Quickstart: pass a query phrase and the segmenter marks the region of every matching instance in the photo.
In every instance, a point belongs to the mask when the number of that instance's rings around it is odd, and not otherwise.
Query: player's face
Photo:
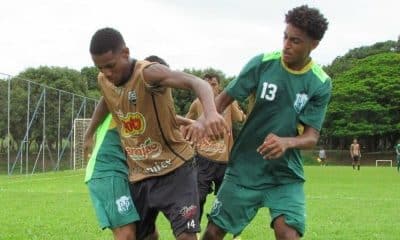
[[[123,49],[114,53],[111,50],[103,54],[99,55],[92,55],[92,59],[97,68],[106,76],[108,80],[112,82],[114,85],[119,86],[121,82],[125,79],[130,76],[130,68],[129,51],[127,48],[123,48]]]
[[[305,32],[297,28],[290,24],[287,24],[284,34],[283,49],[283,60],[286,65],[290,68],[294,70],[301,70],[308,62],[310,53],[313,49],[317,47],[319,41],[311,39]]]
[[[207,78],[205,79],[211,86],[213,90],[214,94],[218,94],[219,90],[219,83],[216,77],[211,77],[213,78]]]

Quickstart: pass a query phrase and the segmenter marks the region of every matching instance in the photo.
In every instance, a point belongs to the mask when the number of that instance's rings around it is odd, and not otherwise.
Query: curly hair
[[[156,62],[158,63],[166,66],[169,67],[169,66],[165,60],[161,58],[156,55],[151,55],[147,57],[144,60],[151,62]]]
[[[113,53],[121,49],[125,46],[125,42],[120,32],[112,28],[104,28],[97,30],[93,36],[92,37],[90,44],[90,53],[94,55],[100,55],[106,53],[111,50]]]
[[[218,74],[211,72],[206,73],[203,77],[204,81],[206,79],[211,79],[215,77],[218,83],[220,83],[220,78]]]
[[[285,22],[294,26],[295,27],[300,29],[307,33],[308,36],[315,40],[320,40],[323,38],[324,34],[328,27],[328,22],[326,18],[320,13],[318,9],[314,8],[311,8],[306,5],[302,5],[291,10],[285,15]]]

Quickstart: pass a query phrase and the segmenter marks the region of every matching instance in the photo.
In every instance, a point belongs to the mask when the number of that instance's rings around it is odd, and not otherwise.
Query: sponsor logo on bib
[[[122,136],[125,137],[129,137],[136,136],[141,134],[145,131],[146,127],[146,122],[144,117],[141,113],[137,112],[133,113],[129,113],[125,115],[127,116],[120,116],[120,119],[122,123]]]

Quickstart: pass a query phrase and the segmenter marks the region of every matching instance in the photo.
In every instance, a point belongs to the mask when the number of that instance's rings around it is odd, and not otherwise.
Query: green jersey
[[[253,101],[251,113],[236,140],[230,155],[229,163],[225,178],[243,186],[258,189],[280,184],[304,181],[303,164],[299,149],[288,149],[281,158],[274,160],[266,160],[255,150],[261,145],[268,134],[273,133],[280,137],[294,137],[299,134],[298,129],[299,124],[308,126],[320,130],[324,119],[328,102],[330,98],[332,85],[329,76],[317,65],[311,62],[300,71],[294,71],[287,68],[282,61],[280,51],[269,54],[264,54],[254,57],[242,70],[238,77],[231,82],[225,90],[230,96],[239,101],[243,101],[250,96]]]
[[[86,170],[85,182],[89,181],[90,179],[107,177],[114,176],[119,176],[127,179],[128,174],[128,170],[126,161],[126,157],[122,148],[119,134],[117,130],[116,125],[112,119],[111,113],[109,114],[102,124],[97,128],[96,133],[96,142],[91,156],[88,163]]]
[[[397,161],[400,161],[400,144],[397,144],[397,146],[395,146],[396,153],[397,157]]]

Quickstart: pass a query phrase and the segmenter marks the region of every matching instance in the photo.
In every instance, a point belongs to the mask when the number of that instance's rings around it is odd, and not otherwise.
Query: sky
[[[98,28],[113,27],[121,32],[133,58],[141,59],[153,54],[163,57],[173,69],[195,68],[200,69],[211,67],[220,70],[229,76],[237,75],[241,69],[252,57],[261,53],[280,50],[282,46],[283,32],[285,27],[284,18],[285,13],[294,7],[304,4],[318,8],[329,21],[329,27],[319,46],[312,53],[313,60],[323,65],[330,64],[336,57],[344,55],[350,49],[389,40],[396,40],[400,34],[400,24],[399,17],[400,1],[396,0],[316,0],[312,1],[284,0],[269,1],[265,0],[122,0],[14,0],[2,2],[0,9],[0,73],[16,75],[28,67],[51,66],[67,67],[78,70],[84,67],[93,65],[88,49],[91,37]]]

